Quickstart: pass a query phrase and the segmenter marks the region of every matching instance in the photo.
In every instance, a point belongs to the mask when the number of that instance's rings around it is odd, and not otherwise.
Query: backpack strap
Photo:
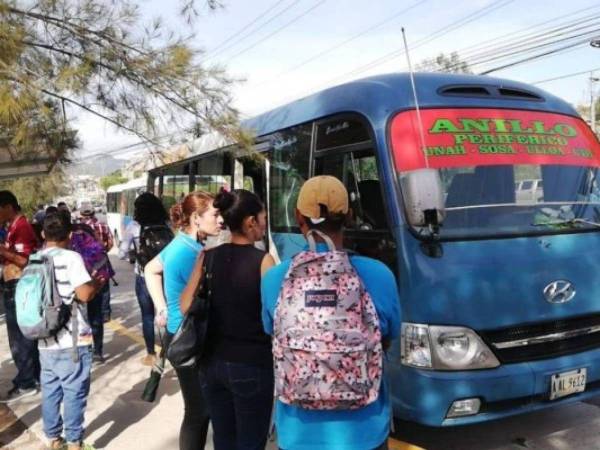
[[[316,229],[312,229],[307,232],[306,238],[309,244],[309,248],[312,252],[316,252],[316,242],[313,234],[318,236],[323,239],[327,246],[330,251],[336,251],[336,248],[331,238],[324,233]]]
[[[79,313],[78,306],[75,296],[74,296],[71,307],[72,308],[71,313],[71,324],[72,346],[72,355],[73,361],[77,363],[79,360],[79,355],[77,343],[78,341],[78,317]]]

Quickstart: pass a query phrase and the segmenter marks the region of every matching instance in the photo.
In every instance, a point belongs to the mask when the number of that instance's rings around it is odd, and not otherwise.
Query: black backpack
[[[140,231],[139,244],[135,247],[136,255],[136,260],[142,269],[171,242],[174,237],[174,234],[170,227],[165,224],[161,224],[157,225],[152,225],[142,226]]]

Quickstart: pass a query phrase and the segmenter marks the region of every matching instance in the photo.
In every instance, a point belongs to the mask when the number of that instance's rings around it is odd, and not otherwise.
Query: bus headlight
[[[430,368],[438,370],[467,370],[493,368],[500,365],[499,361],[477,334],[468,328],[452,326],[433,326],[405,323],[402,328],[402,362],[406,365],[423,368]]]
[[[409,366],[424,368],[432,368],[431,355],[428,329],[427,325],[407,323],[402,323],[401,340],[401,355],[402,363]]]

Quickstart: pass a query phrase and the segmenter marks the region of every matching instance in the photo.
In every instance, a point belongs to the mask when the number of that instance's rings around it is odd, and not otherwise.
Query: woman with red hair
[[[203,247],[202,242],[209,236],[217,235],[222,227],[219,211],[213,206],[214,197],[210,194],[205,192],[194,192],[186,196],[182,202],[172,207],[170,212],[173,225],[180,233],[153,259],[146,266],[144,272],[148,289],[156,310],[156,322],[158,326],[166,326],[167,333],[166,346],[180,325],[183,317],[180,307],[180,296],[187,283],[198,256]],[[197,367],[176,370],[184,401],[185,411],[180,433],[179,444],[181,450],[195,450],[204,448],[209,421],[207,410],[201,392],[200,375]]]

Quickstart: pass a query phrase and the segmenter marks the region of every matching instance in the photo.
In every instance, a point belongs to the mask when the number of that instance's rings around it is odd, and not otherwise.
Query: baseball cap
[[[96,212],[91,202],[82,202],[80,208],[80,214],[86,216],[92,215]]]
[[[332,176],[323,175],[308,179],[301,187],[297,201],[297,210],[304,216],[309,218],[313,224],[317,224],[321,223],[327,219],[321,216],[321,205],[325,206],[329,214],[346,214],[349,208],[348,195],[346,188],[341,181]]]

